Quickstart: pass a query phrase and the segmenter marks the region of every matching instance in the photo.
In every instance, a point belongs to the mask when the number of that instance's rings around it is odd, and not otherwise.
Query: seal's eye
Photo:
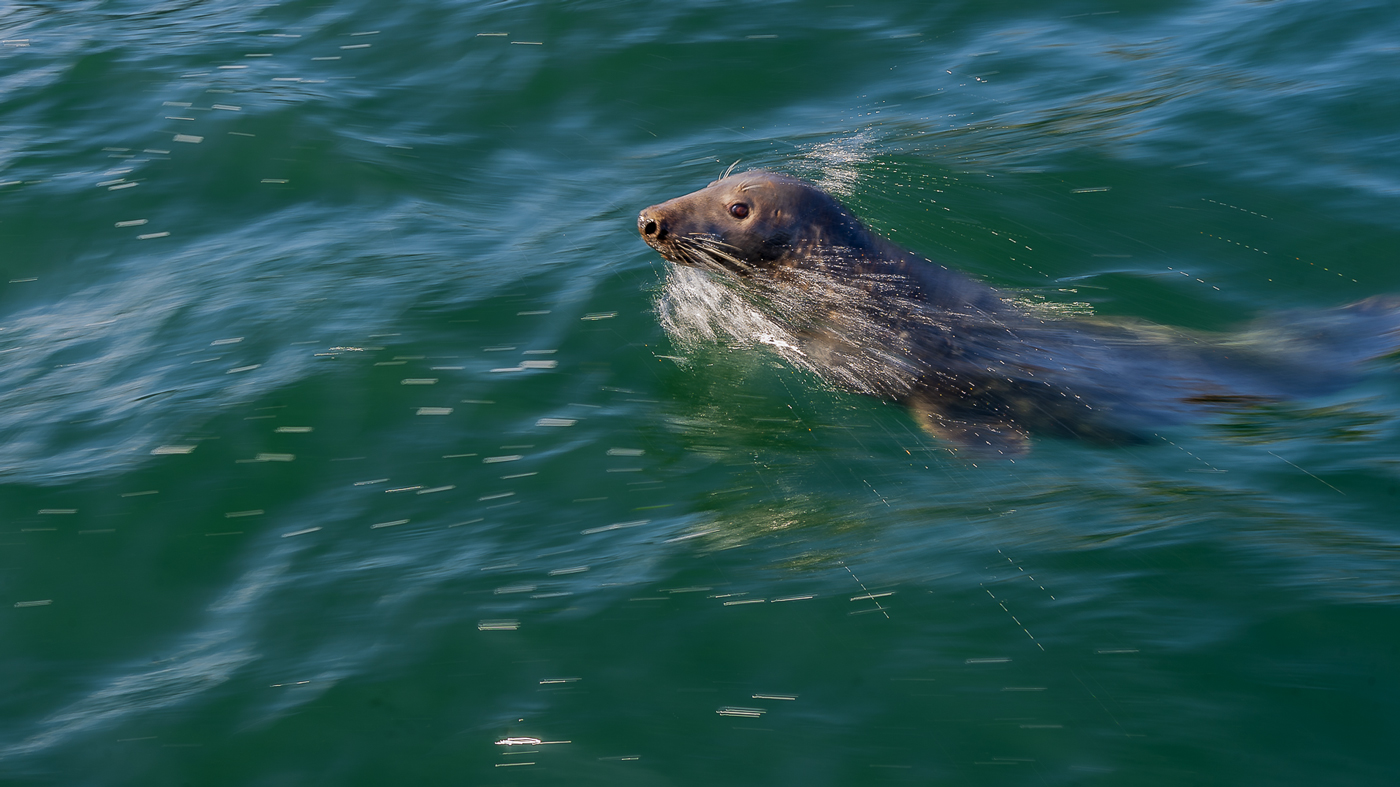
[[[749,215],[750,211],[749,206],[743,203],[735,203],[729,207],[729,213],[737,219],[744,219]]]

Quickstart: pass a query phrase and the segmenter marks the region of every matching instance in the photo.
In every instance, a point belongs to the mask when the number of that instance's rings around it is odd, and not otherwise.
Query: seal
[[[704,272],[730,294],[719,314],[745,308],[762,316],[745,324],[752,340],[772,346],[787,359],[839,387],[907,405],[925,431],[952,444],[1013,455],[1025,452],[1032,433],[1112,444],[1140,443],[1156,424],[1179,421],[1202,409],[1242,407],[1286,397],[1319,386],[1326,377],[1309,356],[1287,359],[1234,342],[1214,340],[1145,324],[1057,319],[1034,313],[991,287],[898,246],[869,229],[836,199],[811,183],[777,172],[752,171],[718,179],[699,191],[645,208],[636,221],[642,239],[671,263]]]

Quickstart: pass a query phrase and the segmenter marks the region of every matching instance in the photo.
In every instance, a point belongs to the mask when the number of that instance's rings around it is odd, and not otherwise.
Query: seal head
[[[748,172],[714,181],[702,190],[646,208],[638,216],[638,228],[644,240],[670,262],[745,276],[755,273],[757,268],[771,269],[799,264],[817,246],[856,248],[869,246],[872,239],[868,230],[831,196],[805,181],[778,173]]]

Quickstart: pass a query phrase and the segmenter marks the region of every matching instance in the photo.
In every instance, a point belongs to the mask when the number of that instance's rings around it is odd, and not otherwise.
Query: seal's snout
[[[638,218],[638,227],[641,234],[648,243],[653,243],[665,240],[668,235],[666,224],[662,218],[654,213],[650,208],[641,212]]]

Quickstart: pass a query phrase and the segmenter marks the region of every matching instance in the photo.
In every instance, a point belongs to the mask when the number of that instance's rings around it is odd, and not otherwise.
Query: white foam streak
[[[810,371],[827,382],[852,391],[885,397],[897,397],[906,393],[917,375],[916,364],[905,356],[893,325],[902,320],[931,320],[934,316],[898,296],[873,297],[862,286],[881,287],[879,280],[839,272],[793,271],[790,280],[775,282],[760,274],[743,281],[724,280],[720,275],[673,264],[656,306],[660,323],[680,349],[691,353],[706,343],[769,347],[792,366]]]
[[[697,269],[671,264],[663,291],[656,304],[660,323],[682,349],[690,351],[706,343],[731,342],[747,345],[764,344],[772,347],[789,360],[800,363],[804,355],[797,345],[796,337],[761,311],[734,288]]]

